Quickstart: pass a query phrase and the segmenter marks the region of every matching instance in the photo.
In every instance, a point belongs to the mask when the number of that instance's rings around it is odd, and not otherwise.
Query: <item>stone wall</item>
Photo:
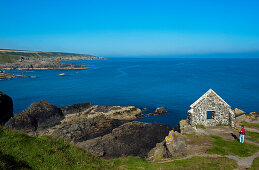
[[[188,111],[187,116],[187,120],[189,124],[193,126],[198,125],[212,126],[219,125],[229,125],[234,126],[235,118],[233,111],[232,111],[230,106],[222,99],[217,95],[215,93],[211,92],[205,96],[202,96],[194,106],[191,105],[191,109]],[[214,118],[210,119],[207,119],[207,112],[209,111],[214,111]]]

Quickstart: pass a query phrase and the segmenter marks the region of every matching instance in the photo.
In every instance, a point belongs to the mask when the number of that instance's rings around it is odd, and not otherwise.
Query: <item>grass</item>
[[[0,52],[0,64],[7,63],[12,63],[18,60],[19,60],[20,57],[15,55],[5,54],[1,54]]]
[[[204,125],[196,125],[196,128],[206,129]]]
[[[6,160],[1,158],[2,165],[7,163],[7,167],[14,162],[15,164],[27,166],[33,169],[40,169],[44,168],[53,169],[61,169],[65,167],[68,169],[80,169],[84,168],[93,169],[104,169],[107,167],[111,167],[111,165],[108,161],[95,157],[91,155],[87,155],[83,150],[71,145],[67,143],[61,139],[56,139],[49,137],[31,137],[25,134],[18,132],[13,132],[8,130],[0,129],[0,150],[1,154],[9,157],[10,159]]]
[[[16,132],[0,128],[0,169],[152,169],[216,169],[233,169],[237,167],[236,162],[227,158],[216,158],[196,157],[184,160],[178,160],[166,163],[150,162],[140,158],[130,156],[107,160],[101,159],[86,153],[82,150],[68,143],[61,139],[57,139],[45,136],[39,137],[32,137],[20,132]]]
[[[255,132],[246,131],[246,133],[245,137],[247,137],[247,139],[248,139],[255,142],[259,142],[259,133]]]
[[[252,167],[249,169],[253,170],[257,170],[256,169],[258,170],[259,164],[259,157],[258,157],[254,159]]]
[[[112,160],[113,163],[117,169],[139,169],[144,170],[142,169],[152,170],[156,170],[160,169],[164,170],[177,169],[234,169],[238,166],[237,165],[235,161],[227,158],[216,158],[198,157],[194,157],[189,159],[183,160],[177,160],[170,162],[163,163],[151,162],[147,162],[146,160],[134,157],[125,157],[123,158],[119,158]]]
[[[242,120],[241,125],[244,125],[246,127],[259,129],[259,124],[251,123],[244,121],[243,122]]]
[[[257,152],[259,149],[259,147],[246,143],[240,143],[240,142],[236,140],[232,141],[227,141],[220,137],[216,136],[210,136],[215,139],[214,140],[212,143],[215,145],[206,152],[211,153],[213,153],[221,155],[226,155],[233,154],[241,157],[245,157],[250,156]]]

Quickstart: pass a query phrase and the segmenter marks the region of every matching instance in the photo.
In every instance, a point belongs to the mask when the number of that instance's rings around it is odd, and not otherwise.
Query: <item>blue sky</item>
[[[219,0],[215,1],[205,0],[161,0],[157,1],[133,0],[70,0],[0,0],[0,48],[33,50],[48,51],[57,51],[85,53],[101,56],[149,56],[188,54],[229,53],[250,52],[259,51],[259,0]]]

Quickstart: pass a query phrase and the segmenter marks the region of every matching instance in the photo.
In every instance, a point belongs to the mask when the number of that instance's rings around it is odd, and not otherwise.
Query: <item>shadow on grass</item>
[[[239,141],[238,137],[234,134],[232,132],[231,135],[235,140]]]
[[[8,155],[4,155],[0,150],[0,169],[32,169],[27,163],[23,161],[19,161],[14,158],[15,157]]]

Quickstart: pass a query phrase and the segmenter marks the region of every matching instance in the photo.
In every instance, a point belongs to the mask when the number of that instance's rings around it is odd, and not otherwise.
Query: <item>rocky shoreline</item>
[[[2,122],[5,128],[21,131],[33,136],[39,136],[46,135],[59,138],[62,138],[82,148],[86,151],[100,157],[109,158],[131,155],[133,156],[146,157],[151,149],[155,147],[157,143],[161,142],[172,128],[166,125],[155,123],[145,123],[136,121],[142,113],[141,109],[131,106],[118,106],[104,105],[100,106],[89,103],[83,103],[66,106],[58,107],[51,104],[46,101],[39,101],[31,104],[28,108],[16,115],[9,114],[9,118]],[[13,106],[11,104],[9,108],[10,110]],[[4,96],[8,96],[2,93],[0,93]]]

